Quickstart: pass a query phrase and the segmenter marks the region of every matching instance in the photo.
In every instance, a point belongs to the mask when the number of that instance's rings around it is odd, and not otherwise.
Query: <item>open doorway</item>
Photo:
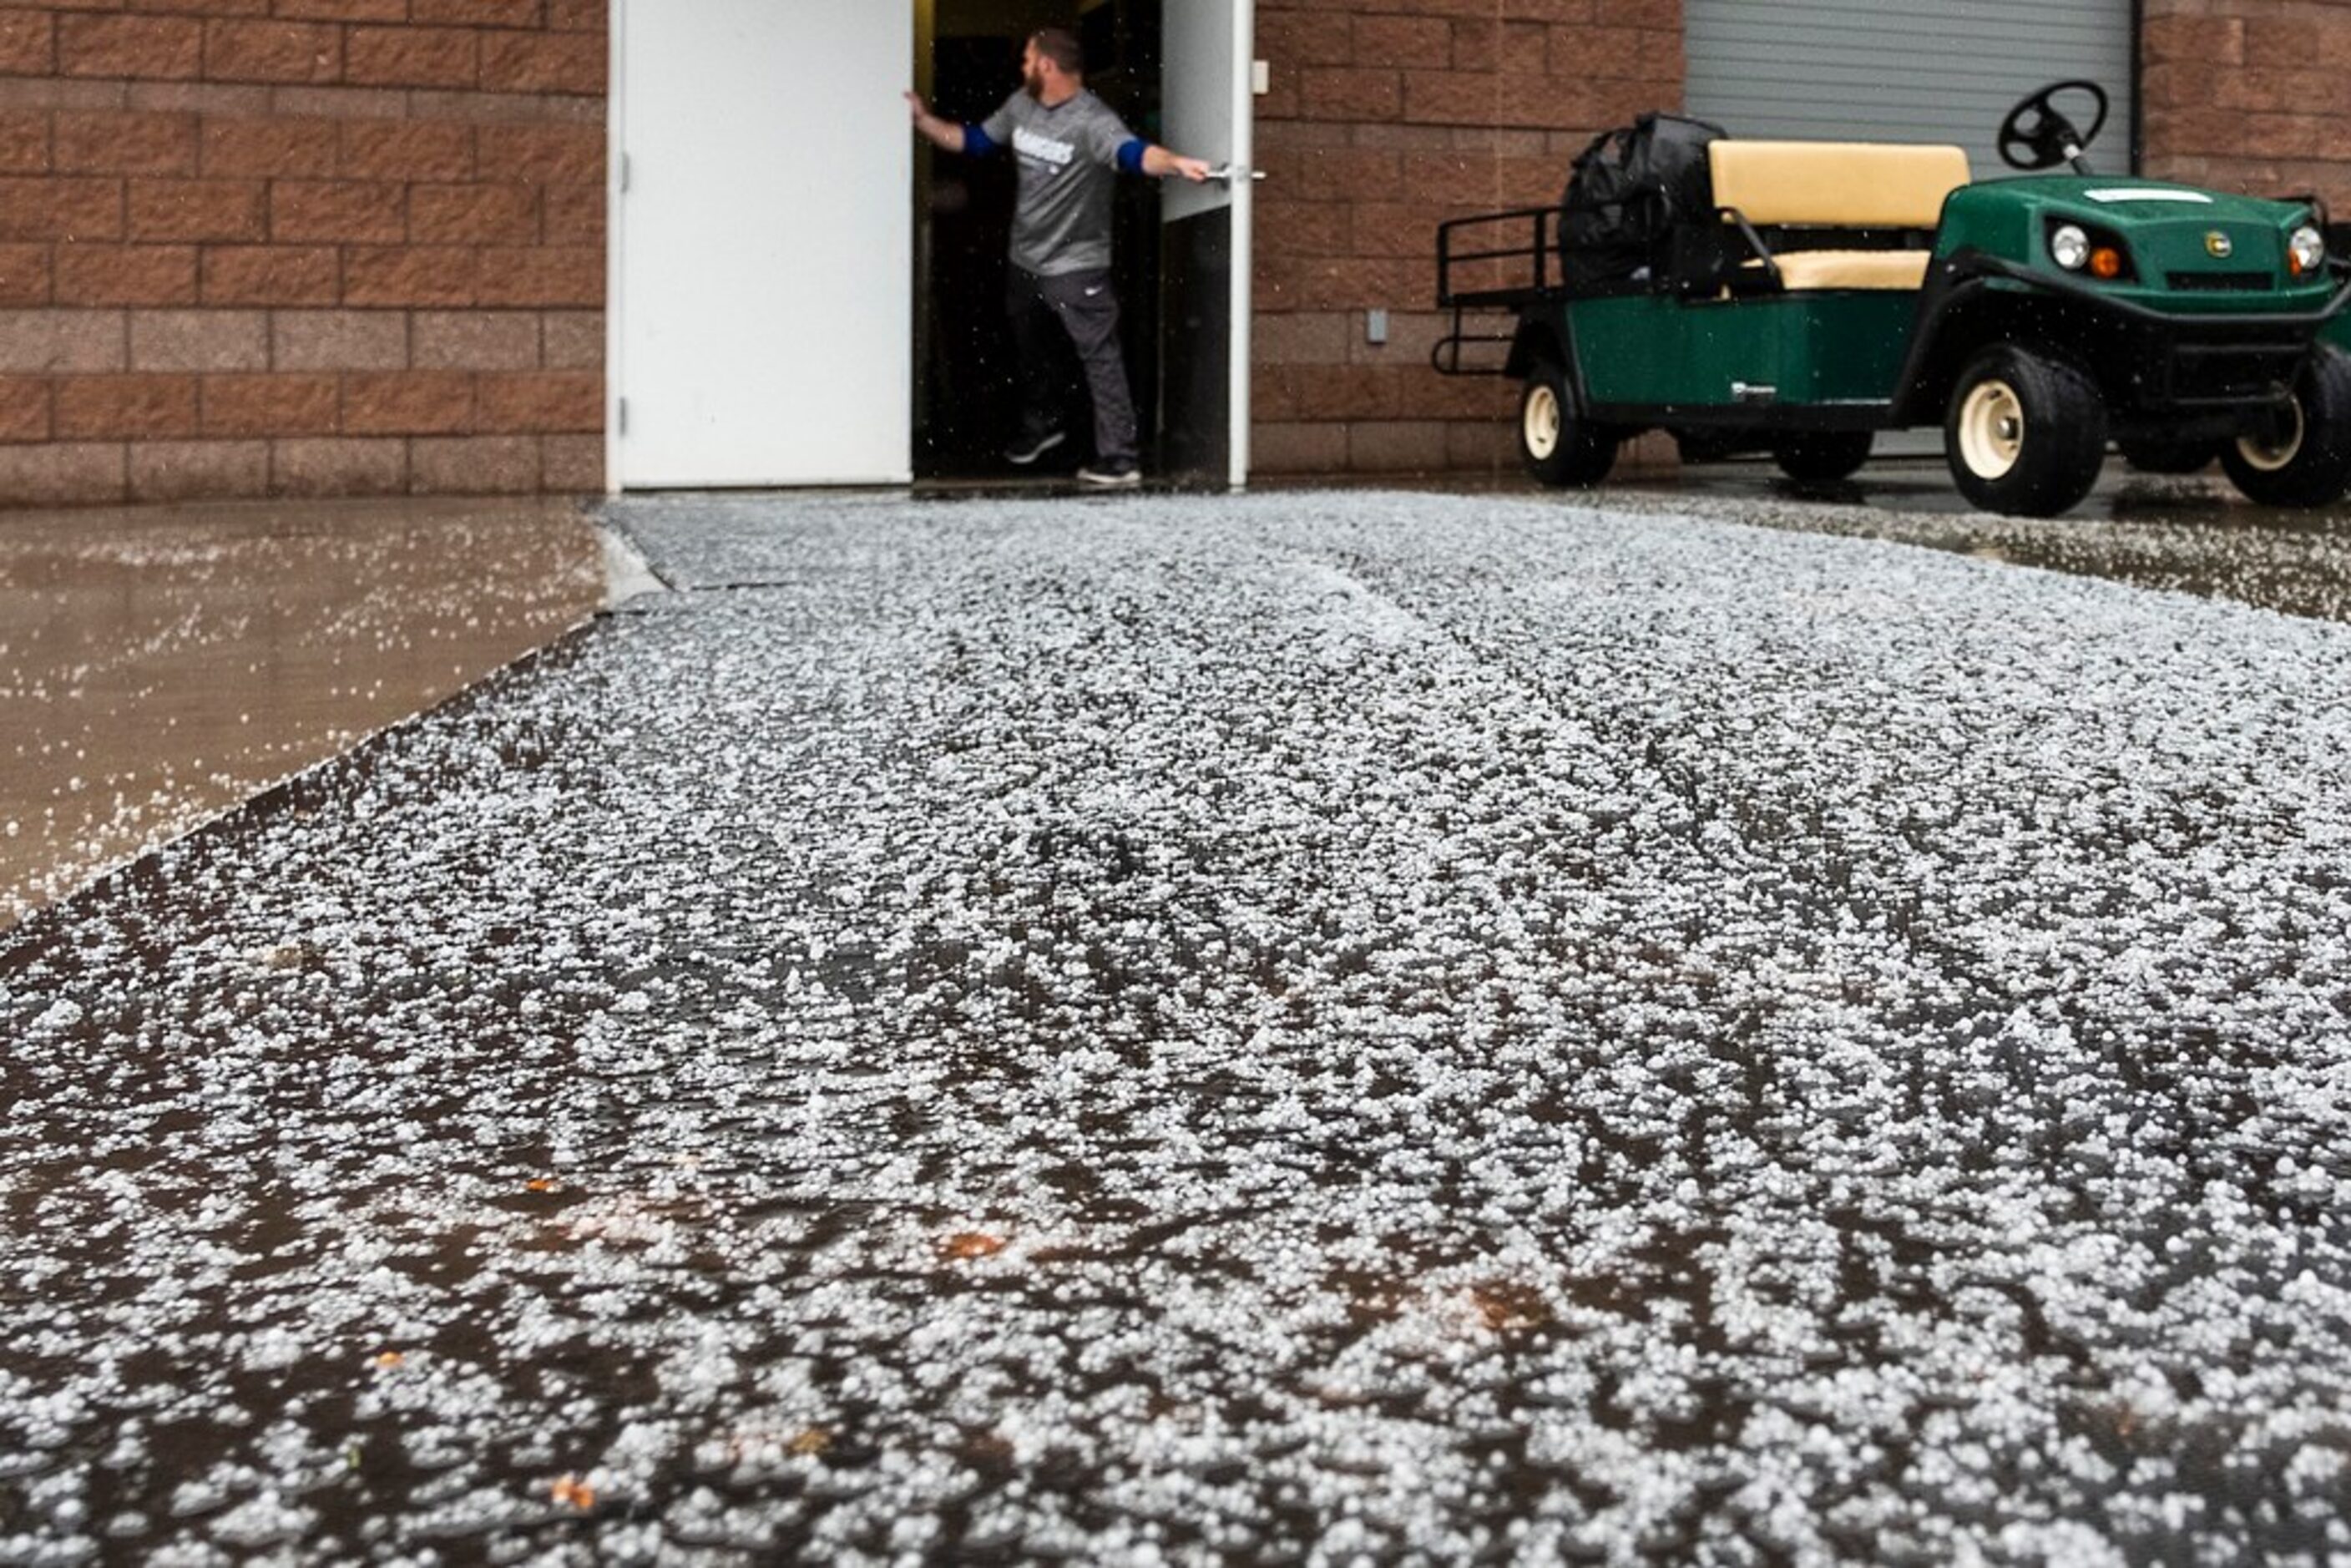
[[[935,152],[918,140],[914,170],[914,387],[913,470],[918,481],[1061,479],[1092,455],[1090,404],[1073,350],[1065,354],[1058,383],[1072,441],[1029,470],[1014,468],[1001,455],[1018,420],[1018,377],[1004,300],[1016,173],[1009,155],[974,160]],[[1099,0],[1059,8],[1038,0],[918,0],[915,26],[916,84],[942,117],[964,122],[984,121],[1019,84],[1021,47],[1033,30],[1075,16],[1087,57],[1087,84],[1143,138],[1161,141],[1161,0]],[[1122,346],[1135,402],[1143,460],[1148,471],[1157,461],[1161,212],[1154,182],[1120,179],[1113,211],[1113,286],[1120,298]]]

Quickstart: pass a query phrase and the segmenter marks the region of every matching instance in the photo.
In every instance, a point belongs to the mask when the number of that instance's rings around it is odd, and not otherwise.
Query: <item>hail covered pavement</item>
[[[618,518],[679,585],[1,939],[0,1562],[736,1561],[784,1550],[862,1556],[1395,1555],[1922,1561],[2285,1558],[2351,1551],[2351,631],[2234,606],[1877,544],[1527,501],[1359,496],[949,505],[759,500],[632,504]]]

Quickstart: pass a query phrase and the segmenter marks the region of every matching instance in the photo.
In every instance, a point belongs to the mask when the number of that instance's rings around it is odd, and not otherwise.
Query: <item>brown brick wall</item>
[[[1442,329],[1435,307],[1435,227],[1447,217],[1556,200],[1570,159],[1596,131],[1646,110],[1680,105],[1684,72],[1680,0],[1259,0],[1257,56],[1270,64],[1270,93],[1259,99],[1258,162],[1268,176],[1258,189],[1252,462],[1257,473],[1503,471],[1517,465],[1510,423],[1516,390],[1491,380],[1446,380],[1429,370],[1428,349]],[[1390,311],[1389,342],[1367,342],[1367,312]]]
[[[80,0],[47,6],[0,1],[0,505],[245,496],[601,488],[606,0]],[[1255,457],[1259,473],[1509,469],[1510,388],[1433,375],[1433,229],[1443,217],[1554,199],[1569,158],[1598,128],[1681,99],[1680,0],[1259,0],[1258,52],[1272,74],[1259,108]],[[2314,189],[2351,214],[2351,151],[2335,110],[2351,68],[2351,5],[2342,0],[2144,0],[2144,130],[2148,172],[2265,193]],[[1390,311],[1390,342],[1366,341],[1366,312]]]
[[[48,6],[0,2],[0,506],[235,497],[596,490],[602,483],[606,0],[81,0]]]
[[[2351,138],[2345,135],[2344,112],[2351,104],[2351,4],[2342,0],[2143,0],[2143,110],[2146,172],[2224,189],[2271,196],[2318,192],[2339,217],[2351,216]]]

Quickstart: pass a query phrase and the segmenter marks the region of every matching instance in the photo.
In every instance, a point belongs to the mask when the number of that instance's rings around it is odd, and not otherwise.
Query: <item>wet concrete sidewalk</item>
[[[606,601],[607,572],[599,534],[572,503],[430,501],[0,513],[0,926],[394,723],[421,712],[581,622]]]
[[[2351,628],[1936,551],[1544,498],[1311,495],[946,506],[820,497],[633,503],[617,517],[681,591],[643,601],[0,937],[0,1560],[684,1562],[1351,1557],[1865,1561],[2318,1560],[2351,1550],[2350,887]]]

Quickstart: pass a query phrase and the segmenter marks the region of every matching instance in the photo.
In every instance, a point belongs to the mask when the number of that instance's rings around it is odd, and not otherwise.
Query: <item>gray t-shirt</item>
[[[1120,147],[1135,139],[1118,116],[1092,91],[1082,90],[1056,108],[1047,108],[1024,91],[1016,91],[980,128],[992,143],[1009,144],[1018,163],[1018,193],[1009,251],[1012,263],[1033,274],[1049,276],[1109,268],[1112,259],[1111,206]]]

